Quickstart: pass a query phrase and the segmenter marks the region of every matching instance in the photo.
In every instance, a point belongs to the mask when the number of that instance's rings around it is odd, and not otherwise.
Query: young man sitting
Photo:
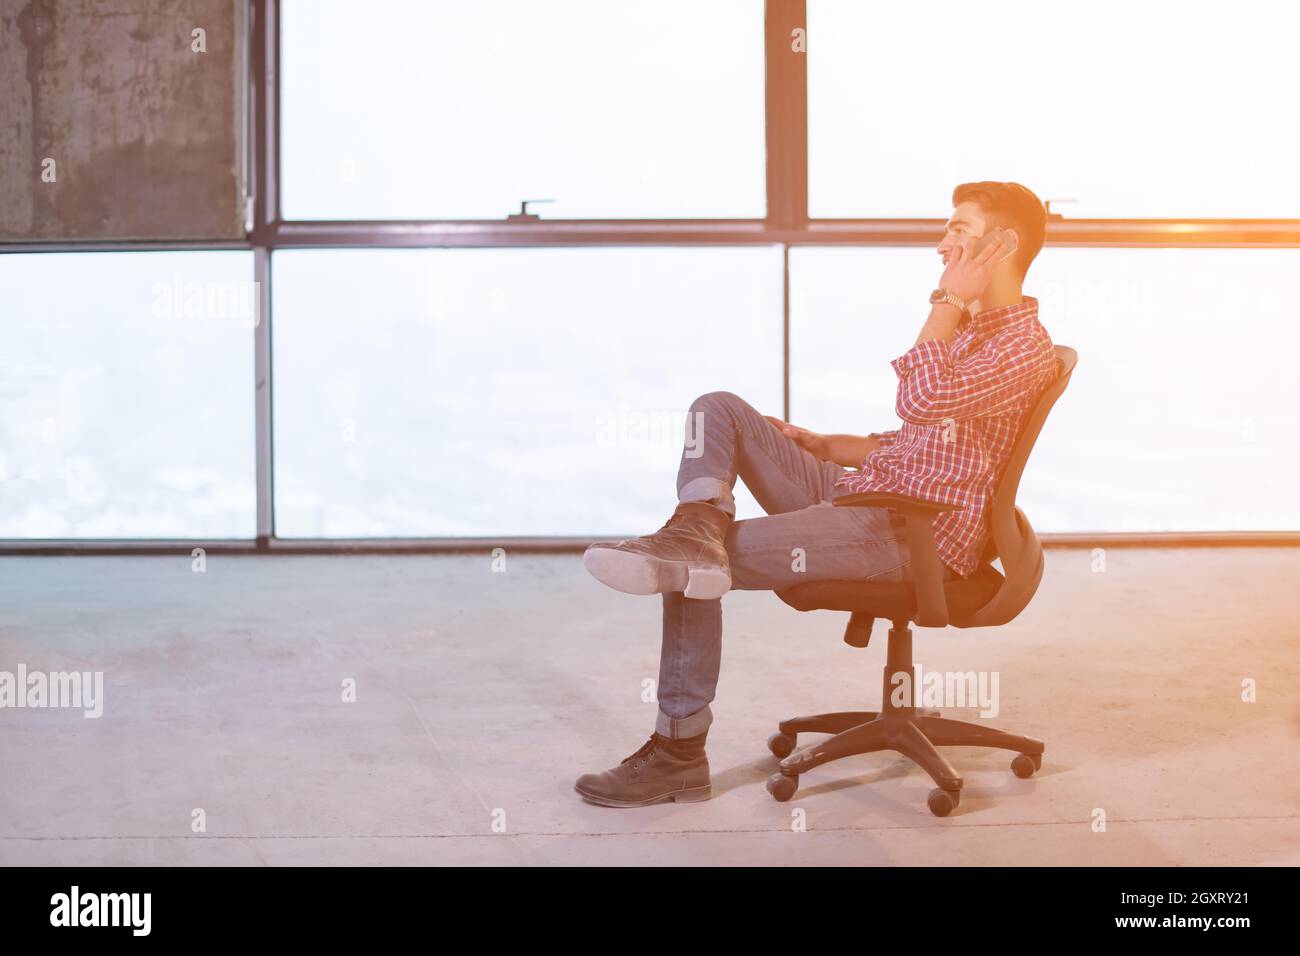
[[[978,182],[959,185],[952,195],[953,211],[937,249],[945,265],[915,345],[891,363],[898,379],[896,410],[902,421],[898,429],[866,435],[818,434],[761,414],[734,393],[714,392],[701,396],[690,406],[702,428],[690,458],[684,452],[677,476],[678,508],[659,531],[645,537],[590,546],[584,564],[599,581],[624,593],[663,595],[663,630],[656,727],[647,743],[612,769],[579,777],[574,788],[589,802],[618,807],[707,799],[711,791],[705,744],[721,664],[721,598],[729,589],[774,590],[817,580],[909,580],[910,560],[903,517],[886,508],[833,508],[834,497],[864,491],[883,491],[963,506],[934,520],[934,538],[948,578],[970,576],[987,539],[986,507],[1026,414],[1056,374],[1055,347],[1039,320],[1037,298],[1021,294],[1024,276],[1044,243],[1047,218],[1042,202],[1018,183]],[[736,522],[733,489],[739,476],[768,515]],[[1014,255],[999,238],[974,254],[975,241],[1001,227],[1016,244]],[[803,563],[791,559],[796,547],[804,553]]]

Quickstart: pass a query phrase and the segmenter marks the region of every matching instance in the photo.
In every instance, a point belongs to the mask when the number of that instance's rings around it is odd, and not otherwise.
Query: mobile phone
[[[1014,235],[1002,228],[996,228],[991,232],[979,238],[972,249],[971,254],[972,258],[980,253],[996,237],[1001,237],[1006,246],[999,262],[1003,261],[1017,251],[1018,246]]]

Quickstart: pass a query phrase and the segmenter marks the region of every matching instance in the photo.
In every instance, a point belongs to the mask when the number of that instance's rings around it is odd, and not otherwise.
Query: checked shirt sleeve
[[[1026,334],[1002,336],[990,340],[978,351],[956,362],[952,360],[948,343],[940,339],[922,341],[891,363],[899,379],[896,401],[896,413],[905,421],[917,424],[937,424],[947,419],[960,420],[993,414],[1012,408],[1038,380],[1043,368],[1043,344],[1038,337]]]

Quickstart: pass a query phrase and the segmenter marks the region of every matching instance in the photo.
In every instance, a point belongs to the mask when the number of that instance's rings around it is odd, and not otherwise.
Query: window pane
[[[675,505],[674,478],[682,450],[686,409],[697,394],[728,389],[779,416],[782,392],[782,258],[779,248],[655,248],[471,250],[297,250],[274,256],[276,533],[288,537],[644,534],[660,526]],[[761,513],[748,496],[740,500],[743,514]]]
[[[1294,175],[1294,158],[1300,151],[1300,113],[1295,108],[1295,38],[1300,35],[1300,6],[1252,0],[1227,8],[1199,0],[1100,0],[1085,7],[1025,0],[978,3],[943,0],[922,4],[877,4],[808,0],[810,213],[815,217],[946,217],[954,185],[984,179],[1020,181],[1044,199],[1078,199],[1055,208],[1072,218],[1300,218],[1300,178]]]
[[[535,210],[545,218],[762,218],[765,214],[763,0],[660,0],[654,3],[611,3],[606,0],[483,0],[473,3],[429,3],[425,0],[391,0],[361,4],[350,0],[290,0],[282,5],[282,199],[285,218],[399,218],[502,219],[526,199],[555,199]]]
[[[254,284],[252,254],[244,252],[16,254],[0,256],[0,296],[5,312],[0,328],[0,538],[251,538],[255,536],[253,373]]]
[[[1026,468],[1018,501],[1038,531],[1075,532],[1300,530],[1294,486],[1300,458],[1295,436],[1295,356],[1300,348],[1300,317],[1289,278],[1300,270],[1300,250],[1182,249],[1075,249],[1048,247],[1035,260],[1025,292],[1040,299],[1040,319],[1055,342],[1076,348],[1080,361],[1069,388],[1055,406]],[[865,433],[899,426],[893,407],[897,379],[888,363],[912,345],[929,309],[924,300],[939,265],[932,248],[803,248],[792,250],[792,416],[797,423],[820,430]]]

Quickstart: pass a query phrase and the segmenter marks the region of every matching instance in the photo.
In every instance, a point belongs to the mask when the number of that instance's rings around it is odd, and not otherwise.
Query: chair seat
[[[867,613],[874,617],[895,621],[904,619],[911,620],[916,611],[915,596],[911,582],[883,582],[839,580],[807,583],[774,592],[782,601],[800,611],[824,609]],[[945,585],[945,594],[951,622],[956,625],[986,605],[997,594],[1003,583],[1003,575],[988,562],[980,564],[968,578],[949,581]]]

